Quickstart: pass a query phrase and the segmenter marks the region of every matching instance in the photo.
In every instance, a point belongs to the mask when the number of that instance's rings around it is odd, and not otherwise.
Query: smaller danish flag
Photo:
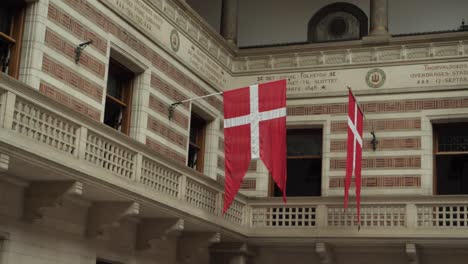
[[[360,202],[361,180],[362,154],[363,141],[362,137],[363,131],[363,120],[364,116],[363,113],[359,107],[355,98],[350,88],[349,87],[348,102],[348,127],[347,150],[346,172],[345,181],[344,208],[347,208],[348,204],[348,195],[352,177],[354,174],[356,193],[357,215],[358,224],[360,222]]]

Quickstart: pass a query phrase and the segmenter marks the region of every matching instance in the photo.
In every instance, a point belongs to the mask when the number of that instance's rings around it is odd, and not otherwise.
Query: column
[[[222,8],[221,35],[230,43],[236,45],[237,43],[237,28],[238,6],[238,0],[222,0]]]
[[[370,36],[384,36],[389,35],[388,30],[388,0],[370,0]]]
[[[33,87],[39,89],[42,70],[42,61],[47,20],[49,0],[34,1],[29,0],[26,9],[23,42],[21,50],[21,56],[19,80],[24,83]]]

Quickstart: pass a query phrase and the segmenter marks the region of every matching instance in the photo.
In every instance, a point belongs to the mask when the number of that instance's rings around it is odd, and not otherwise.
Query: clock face
[[[329,41],[340,40],[355,39],[359,39],[360,35],[359,33],[360,27],[359,22],[357,18],[351,14],[346,12],[335,12],[327,15],[317,24],[316,33],[316,41]]]

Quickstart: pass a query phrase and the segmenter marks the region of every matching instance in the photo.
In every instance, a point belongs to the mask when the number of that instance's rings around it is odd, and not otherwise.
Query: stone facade
[[[437,263],[444,258],[459,264],[466,260],[468,204],[465,196],[434,196],[434,123],[466,120],[468,116],[468,45],[465,32],[461,32],[392,38],[387,36],[384,44],[365,40],[320,44],[238,50],[233,39],[226,41],[205,25],[185,2],[165,0],[37,0],[26,5],[25,35],[18,81],[0,73],[0,263],[78,263],[82,264],[111,263],[217,263],[372,263]],[[169,106],[174,102],[259,82],[288,79],[287,124],[289,128],[322,128],[322,197],[292,197],[285,206],[276,198],[269,197],[271,185],[268,172],[261,161],[252,161],[239,194],[226,214],[222,214],[224,171],[223,104],[220,94],[177,106],[169,119]],[[347,85],[351,85],[366,116],[364,131],[362,229],[358,232],[354,208],[342,209],[342,200],[345,169],[347,125]],[[104,125],[109,65],[112,59],[133,71],[130,126],[128,136]],[[206,119],[203,173],[187,167],[192,111]],[[91,40],[76,63],[75,51],[77,45]],[[371,131],[376,132],[379,142],[373,151]]]

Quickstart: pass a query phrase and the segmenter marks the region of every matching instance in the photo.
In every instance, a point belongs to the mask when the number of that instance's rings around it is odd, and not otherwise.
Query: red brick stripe
[[[164,146],[153,140],[148,137],[146,139],[146,144],[148,147],[161,154],[180,163],[185,165],[186,161],[185,156],[184,156],[168,147]]]
[[[79,0],[65,0],[63,1],[86,17],[104,30],[112,34],[128,45],[134,50],[146,58],[151,60],[153,65],[183,87],[184,87],[198,96],[205,95],[212,92],[206,90],[195,82],[189,77],[172,65],[166,60],[143,43],[136,37],[132,34],[113,22],[112,20],[100,13],[91,5],[87,1]],[[215,97],[210,97],[203,99],[220,111],[222,110],[222,101]]]
[[[257,162],[258,161],[254,160],[250,162],[248,170],[251,171],[256,171],[257,167]]]
[[[81,76],[71,69],[63,65],[44,54],[42,68],[43,72],[48,73],[49,75],[66,83],[72,87],[75,88],[89,96],[101,104],[103,93],[103,88]]]
[[[169,106],[170,105],[160,100],[156,97],[152,95],[150,95],[149,100],[149,105],[150,109],[162,114],[164,116],[168,117],[169,113],[168,108]],[[175,109],[173,113],[173,116],[171,120],[181,127],[185,129],[189,128],[188,127],[188,117],[186,116],[176,109]]]
[[[405,150],[410,149],[417,150],[421,148],[421,141],[420,137],[409,137],[407,138],[378,138],[377,150]],[[332,140],[330,143],[330,152],[345,152],[347,145],[347,140]],[[364,150],[372,150],[371,140],[364,140]]]
[[[78,38],[82,40],[83,42],[91,40],[93,41],[92,46],[101,52],[101,53],[106,54],[107,48],[107,41],[104,39],[97,36],[99,35],[90,30],[85,26],[73,18],[68,14],[61,9],[50,2],[48,10],[48,18],[74,35]]]
[[[177,132],[156,119],[151,117],[152,116],[148,116],[147,125],[148,129],[161,136],[176,144],[181,147],[181,148],[186,149],[187,145],[187,137],[184,135]]]
[[[412,188],[421,186],[421,175],[394,175],[392,176],[366,176],[362,178],[362,187],[365,188]],[[340,188],[344,188],[344,177],[331,177],[329,180],[329,186],[331,189]],[[354,183],[351,184],[354,186]]]
[[[421,120],[418,118],[413,118],[409,119],[392,119],[370,120],[365,120],[364,125],[364,131],[370,131],[373,129],[376,131],[398,131],[417,130],[421,130]],[[331,124],[331,133],[343,132],[347,132],[347,122],[337,121],[333,121]]]
[[[423,110],[441,109],[464,108],[468,107],[468,97],[451,97],[447,98],[412,99],[407,100],[372,102],[362,102],[361,107],[365,113],[396,113],[417,112]],[[326,114],[347,114],[347,103],[335,103],[333,104],[310,105],[302,106],[292,106],[288,107],[287,112],[289,116],[311,115]]]
[[[173,100],[174,102],[181,101],[187,99],[187,97],[180,92],[174,87],[166,82],[155,74],[151,74],[151,79],[150,86],[156,90],[162,93]],[[189,104],[185,103],[178,107],[183,107],[187,110]]]
[[[49,28],[47,28],[45,38],[45,42],[47,46],[54,49],[58,51],[74,62],[75,62],[75,51],[76,45],[74,45],[63,38]],[[89,70],[93,73],[99,78],[103,79],[105,75],[105,64],[93,57],[88,53],[84,51],[81,55],[79,65]]]
[[[421,168],[421,160],[420,156],[399,156],[397,157],[385,157],[367,158],[363,158],[362,163],[362,169],[402,169],[406,168],[411,169]],[[330,170],[345,170],[346,164],[346,158],[336,158],[330,160]]]
[[[45,82],[41,81],[40,87],[39,91],[48,97],[76,111],[88,116],[97,121],[100,121],[100,111],[84,102],[72,96],[61,91],[57,88]]]

